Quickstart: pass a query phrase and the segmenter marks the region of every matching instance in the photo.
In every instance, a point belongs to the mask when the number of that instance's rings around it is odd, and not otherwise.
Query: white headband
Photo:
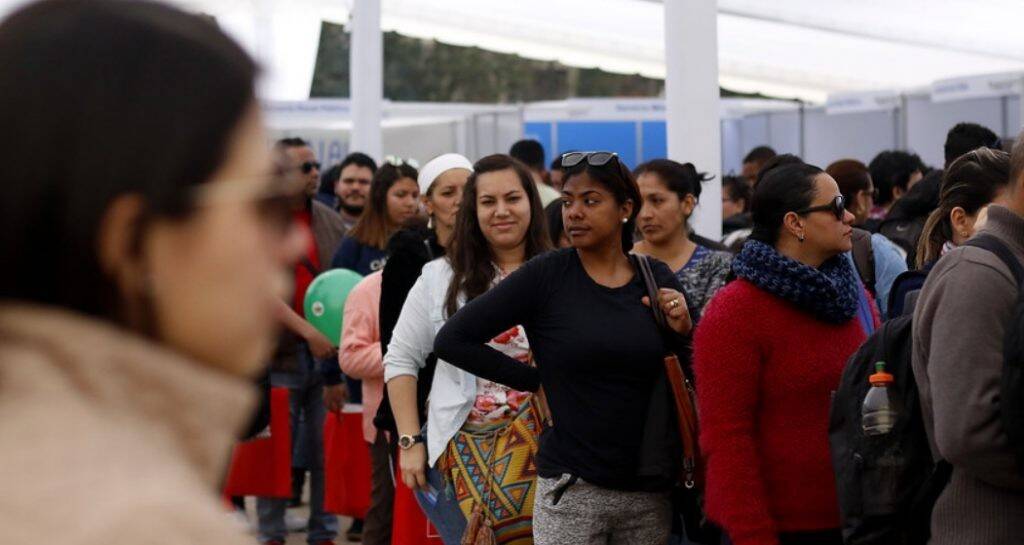
[[[459,154],[453,153],[448,153],[437,157],[428,162],[419,172],[418,183],[421,195],[426,195],[430,187],[439,176],[445,172],[452,169],[465,169],[472,172],[473,166],[471,162],[465,157]]]

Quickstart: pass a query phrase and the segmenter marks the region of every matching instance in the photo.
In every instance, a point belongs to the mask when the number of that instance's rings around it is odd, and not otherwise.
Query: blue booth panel
[[[550,122],[528,122],[524,124],[524,138],[537,140],[543,145],[545,152],[545,164],[549,164],[554,157],[555,150],[553,150],[552,135],[552,128],[553,124]]]
[[[662,121],[644,121],[642,124],[642,161],[648,161],[654,159],[667,158],[667,139],[666,122]]]

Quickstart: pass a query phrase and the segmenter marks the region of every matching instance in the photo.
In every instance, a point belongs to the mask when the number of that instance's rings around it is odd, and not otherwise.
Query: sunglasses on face
[[[321,163],[314,161],[307,161],[300,165],[301,172],[304,174],[308,174],[314,170],[314,169],[319,171],[321,167]]]
[[[563,169],[570,169],[585,163],[590,166],[597,167],[602,167],[613,162],[618,162],[618,158],[617,153],[601,151],[595,152],[571,152],[563,154],[561,157],[560,163]]]
[[[804,215],[816,212],[821,212],[825,211],[830,212],[834,215],[837,220],[842,221],[845,214],[845,200],[841,195],[836,197],[829,204],[806,208],[794,212],[799,215]]]
[[[287,233],[295,221],[295,213],[306,205],[305,183],[297,182],[280,171],[259,181],[251,180],[227,180],[198,186],[193,195],[193,199],[197,206],[203,207],[232,202],[251,202],[260,222],[277,234]]]

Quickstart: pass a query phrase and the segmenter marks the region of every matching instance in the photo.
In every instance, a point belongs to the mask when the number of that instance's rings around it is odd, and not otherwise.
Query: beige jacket
[[[200,366],[141,338],[87,317],[42,308],[0,306],[0,545],[59,543],[63,545],[226,545],[255,543],[230,517],[216,493],[233,440],[249,416],[255,395],[249,383]]]

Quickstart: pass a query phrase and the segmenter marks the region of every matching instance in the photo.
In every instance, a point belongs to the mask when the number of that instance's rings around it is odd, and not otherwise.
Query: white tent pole
[[[721,148],[718,73],[717,0],[664,0],[666,78],[665,85],[667,132],[667,146],[669,158],[682,162],[692,162],[699,170],[715,175],[714,180],[704,184],[700,204],[691,220],[691,227],[704,236],[717,240],[721,235]]]
[[[381,0],[359,0],[352,3],[351,24],[352,41],[350,63],[351,104],[353,125],[349,151],[360,151],[366,153],[379,161],[383,157],[381,128],[383,89],[383,43],[381,27]]]

